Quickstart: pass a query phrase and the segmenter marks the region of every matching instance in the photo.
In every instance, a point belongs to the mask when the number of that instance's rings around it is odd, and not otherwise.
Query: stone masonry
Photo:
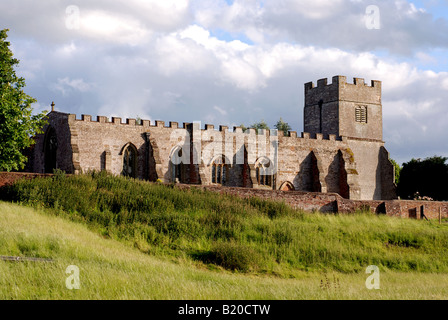
[[[221,186],[273,190],[313,192],[339,194],[342,198],[356,200],[389,200],[395,198],[394,169],[382,139],[381,81],[372,81],[371,85],[365,84],[363,79],[355,78],[353,84],[349,84],[344,76],[335,76],[329,85],[326,78],[319,80],[316,87],[312,82],[305,84],[304,131],[298,137],[297,132],[290,132],[286,135],[275,130],[264,130],[257,132],[253,129],[243,132],[241,128],[235,127],[231,130],[225,126],[215,129],[213,125],[206,125],[202,129],[198,123],[184,123],[181,127],[177,122],[149,121],[99,116],[94,119],[89,115],[83,115],[79,118],[72,114],[53,111],[48,114],[49,123],[44,129],[44,134],[36,136],[36,144],[33,150],[31,170],[37,173],[50,173],[56,168],[75,175],[82,172],[105,170],[113,174],[148,180],[207,186]]]

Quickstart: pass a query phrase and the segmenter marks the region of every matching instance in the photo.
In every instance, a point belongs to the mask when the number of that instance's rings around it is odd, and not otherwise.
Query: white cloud
[[[138,20],[130,17],[107,13],[107,12],[95,10],[84,13],[81,17],[79,31],[85,36],[94,38],[98,41],[118,42],[120,43],[132,45],[137,45],[147,41],[150,35],[150,31],[144,28]]]
[[[94,88],[93,84],[86,83],[83,79],[71,79],[67,77],[66,77],[61,79],[61,78],[57,80],[57,83],[53,84],[51,88],[62,93],[62,95],[66,95],[68,92],[75,91],[82,93],[88,92]]]
[[[214,106],[213,109],[217,111],[219,113],[224,116],[227,115],[227,111],[223,109],[218,106]]]
[[[416,57],[421,63],[426,65],[427,64],[435,64],[437,63],[437,59],[431,56],[432,55],[420,51],[416,53]]]

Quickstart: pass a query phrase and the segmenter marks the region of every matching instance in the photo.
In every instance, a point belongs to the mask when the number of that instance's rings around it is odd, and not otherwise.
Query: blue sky
[[[446,22],[448,17],[448,1],[444,0],[417,0],[411,1],[416,7],[416,8],[425,10],[428,13],[432,15],[434,20],[440,19]],[[428,51],[428,54],[435,60],[425,63],[417,62],[419,67],[423,69],[429,69],[436,71],[444,71],[448,70],[448,59],[447,50],[433,49]]]
[[[434,16],[434,18],[446,18],[448,15],[448,4],[446,0],[413,0],[415,1],[410,1],[418,8],[419,8],[423,9]]]
[[[48,110],[53,100],[57,110],[68,113],[113,116],[183,122],[199,121],[204,124],[235,126],[264,120],[272,127],[281,116],[299,134],[303,129],[303,83],[344,74],[349,80],[354,77],[383,81],[383,136],[391,156],[399,162],[436,155],[448,156],[448,21],[448,1],[444,0],[281,0],[125,0],[77,0],[67,1],[1,0],[0,5],[0,28],[10,28],[9,36],[15,56],[21,61],[18,71],[26,80],[28,93],[37,99],[35,110]],[[368,29],[366,10],[371,4],[378,8],[380,28]]]

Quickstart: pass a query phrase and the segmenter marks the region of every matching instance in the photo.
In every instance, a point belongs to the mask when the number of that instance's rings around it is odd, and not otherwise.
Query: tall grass
[[[211,269],[223,268],[239,272],[274,274],[283,277],[295,277],[299,271],[332,271],[351,273],[362,271],[369,265],[376,265],[384,269],[400,271],[448,272],[448,227],[425,222],[376,216],[371,214],[339,215],[307,214],[291,208],[282,202],[267,201],[256,198],[246,199],[213,193],[197,189],[179,190],[174,187],[112,176],[103,173],[69,176],[59,173],[53,177],[20,181],[1,190],[1,198],[48,210],[55,214],[86,224],[104,237],[120,240],[146,253],[204,265]]]
[[[45,212],[0,201],[0,255],[7,255],[51,257],[54,262],[14,262],[0,261],[0,300],[21,299],[170,299],[178,300],[189,299],[261,299],[265,300],[288,299],[409,299],[417,300],[448,298],[447,276],[443,274],[423,273],[381,272],[381,290],[367,290],[364,283],[368,275],[363,272],[346,274],[331,272],[301,272],[296,279],[282,279],[277,277],[251,276],[247,274],[226,272],[215,272],[196,267],[193,262],[185,260],[184,263],[171,263],[141,252],[117,241],[106,239],[87,229],[85,225],[68,221],[64,218],[53,216]],[[80,290],[70,290],[66,288],[66,268],[70,265],[77,265],[80,270]]]

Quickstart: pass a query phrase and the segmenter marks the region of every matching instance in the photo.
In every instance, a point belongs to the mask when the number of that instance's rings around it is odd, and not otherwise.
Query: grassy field
[[[448,229],[446,225],[360,213],[346,216],[336,215],[308,214],[291,209],[282,203],[249,199],[245,200],[196,190],[180,191],[172,187],[98,174],[69,177],[60,174],[52,178],[20,182],[12,187],[0,191],[3,200],[16,201],[31,208],[0,201],[0,255],[52,258],[56,262],[0,262],[0,299],[279,299],[448,299]],[[80,268],[81,290],[69,290],[65,287],[66,269],[70,265],[76,265]],[[381,290],[366,290],[365,282],[368,276],[365,272],[368,265],[377,265],[380,270]]]
[[[448,295],[448,276],[444,274],[387,271],[380,274],[381,286],[380,290],[369,290],[364,286],[367,275],[362,272],[346,274],[334,272],[302,272],[293,279],[285,279],[269,276],[257,276],[223,270],[213,271],[198,267],[189,261],[170,262],[166,259],[153,257],[118,241],[107,239],[89,230],[86,226],[30,208],[26,208],[0,201],[0,255],[36,256],[53,258],[54,262],[0,262],[0,299],[275,299],[446,299]],[[66,267],[74,264],[80,268],[80,290],[70,290],[66,288]]]

